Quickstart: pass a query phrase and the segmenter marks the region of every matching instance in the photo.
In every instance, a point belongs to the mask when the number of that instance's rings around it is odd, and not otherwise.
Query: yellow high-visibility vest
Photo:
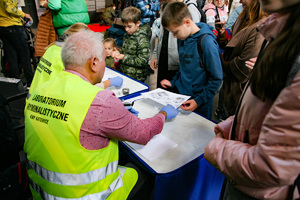
[[[24,150],[27,155],[28,161],[28,173],[30,180],[30,186],[34,199],[57,199],[61,200],[70,198],[75,199],[126,199],[135,184],[137,180],[137,172],[133,169],[118,166],[118,144],[117,140],[111,139],[107,147],[97,150],[88,150],[81,146],[79,139],[80,129],[90,106],[96,95],[101,89],[83,80],[79,76],[63,71],[61,71],[56,78],[43,84],[36,89],[26,103],[25,112],[25,139]]]
[[[64,66],[61,57],[61,47],[60,47],[56,45],[53,45],[49,47],[40,60],[40,61],[35,72],[33,80],[30,87],[29,94],[31,95],[36,88],[40,85],[56,77],[57,74],[64,69]]]

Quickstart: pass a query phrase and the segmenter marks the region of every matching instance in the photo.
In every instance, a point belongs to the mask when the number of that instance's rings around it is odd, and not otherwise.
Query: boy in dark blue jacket
[[[165,79],[160,82],[162,87],[178,93],[191,96],[191,99],[182,104],[181,109],[188,111],[194,111],[209,119],[212,119],[212,109],[213,99],[222,82],[223,77],[222,68],[218,47],[215,37],[212,32],[210,26],[204,23],[195,24],[192,19],[187,7],[183,2],[174,2],[167,5],[164,10],[162,18],[162,25],[169,31],[173,33],[174,37],[178,39],[178,49],[180,64],[180,71],[175,75],[171,81]],[[202,49],[202,53],[198,52],[198,49]],[[200,64],[202,60],[203,65]],[[199,44],[202,47],[198,47]]]

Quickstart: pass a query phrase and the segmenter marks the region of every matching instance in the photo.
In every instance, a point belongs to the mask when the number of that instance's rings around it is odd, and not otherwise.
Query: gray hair
[[[96,56],[101,63],[103,59],[103,51],[104,49],[102,41],[103,39],[102,34],[93,32],[91,31],[81,31],[76,33],[75,33],[68,37],[66,41],[65,41],[61,51],[61,55],[63,63],[66,69],[71,68],[73,68],[84,67],[88,60],[93,57]]]

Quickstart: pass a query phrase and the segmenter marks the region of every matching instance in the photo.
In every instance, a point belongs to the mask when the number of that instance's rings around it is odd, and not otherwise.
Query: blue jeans
[[[30,53],[27,41],[27,36],[25,32],[25,30],[23,26],[10,26],[8,27],[0,27],[0,38],[3,42],[4,46],[4,53],[8,63],[8,66],[10,70],[11,74],[11,78],[15,78],[20,79],[20,73],[23,68],[24,72],[28,87],[31,83],[33,78],[33,71],[31,66],[30,57]],[[20,70],[19,67],[19,63],[22,68]]]

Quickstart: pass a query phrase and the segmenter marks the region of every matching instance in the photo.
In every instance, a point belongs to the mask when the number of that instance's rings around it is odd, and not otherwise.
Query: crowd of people
[[[121,46],[117,45],[116,39],[110,36],[103,38],[102,34],[90,31],[87,25],[90,21],[85,1],[49,0],[43,4],[51,18],[56,37],[54,42],[48,41],[47,47],[41,55],[37,68],[33,74],[21,18],[32,20],[30,15],[17,9],[17,0],[3,0],[0,4],[0,36],[11,72],[10,77],[19,78],[23,70],[29,90],[25,110],[25,139],[24,150],[27,155],[28,175],[31,181],[30,188],[34,199],[72,198],[113,199],[144,199],[151,196],[143,169],[131,163],[119,166],[118,140],[145,144],[162,131],[165,120],[175,118],[180,111],[169,105],[164,107],[152,118],[142,119],[125,107],[112,91],[105,89],[111,86],[121,87],[123,83],[122,77],[114,77],[102,82],[106,66],[144,83],[153,71],[157,69],[157,87],[176,93],[191,96],[179,108],[183,110],[195,112],[210,120],[215,113],[220,122],[214,128],[216,136],[205,148],[204,158],[226,176],[220,199],[296,199],[300,197],[300,191],[296,189],[298,177],[300,173],[300,116],[300,56],[300,43],[297,37],[300,33],[300,0],[240,0],[237,6],[236,1],[216,0],[199,1],[193,0],[171,0],[161,3],[157,0],[139,0],[114,2],[113,6],[105,9],[109,14],[105,14],[101,24],[113,25],[119,17],[125,32]],[[213,100],[218,93],[218,109],[213,114]],[[35,120],[36,116],[45,120]]]

